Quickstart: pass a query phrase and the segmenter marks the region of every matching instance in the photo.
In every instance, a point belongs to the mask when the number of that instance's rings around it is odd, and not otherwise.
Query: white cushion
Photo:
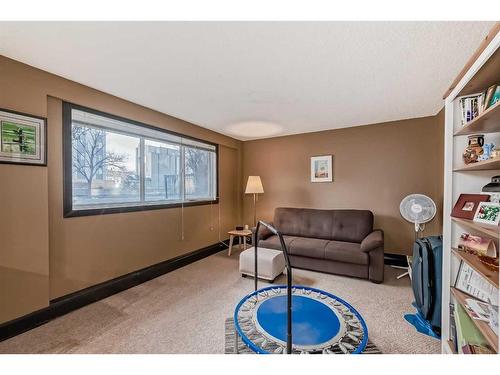
[[[273,280],[285,270],[285,261],[284,256],[281,250],[268,249],[259,247],[258,250],[258,277],[267,280]],[[254,246],[240,253],[239,267],[240,273],[251,276],[254,276]]]

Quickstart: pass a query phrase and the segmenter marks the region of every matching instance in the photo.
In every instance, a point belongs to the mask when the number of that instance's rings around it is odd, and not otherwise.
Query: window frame
[[[109,214],[143,211],[163,209],[207,205],[219,203],[219,145],[215,143],[162,128],[101,111],[65,101],[63,101],[62,127],[63,133],[63,218]],[[73,183],[72,142],[72,109],[78,110],[141,127],[209,145],[215,147],[215,199],[198,200],[170,203],[152,201],[149,205],[142,201],[137,204],[132,204],[121,206],[88,208],[82,209],[73,207]],[[152,139],[149,135],[135,135],[140,137],[141,143],[146,139]],[[144,170],[144,160],[141,160],[141,171]],[[141,175],[140,180],[143,186],[144,175]],[[134,134],[125,132],[123,134],[132,135]],[[110,131],[116,131],[110,127]],[[193,147],[188,144],[184,146]],[[141,150],[145,150],[142,146]]]

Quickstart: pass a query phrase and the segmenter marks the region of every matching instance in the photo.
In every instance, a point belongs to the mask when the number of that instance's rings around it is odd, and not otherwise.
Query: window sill
[[[64,213],[63,217],[68,218],[86,216],[113,214],[133,212],[154,210],[163,209],[198,206],[214,204],[218,204],[220,200],[216,199],[215,200],[193,201],[189,201],[182,203],[173,203],[153,204],[133,206],[123,206],[100,208],[78,209],[68,211]]]

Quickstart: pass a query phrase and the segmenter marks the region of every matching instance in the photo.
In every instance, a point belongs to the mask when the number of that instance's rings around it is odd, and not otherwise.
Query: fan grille
[[[436,206],[433,200],[429,197],[425,195],[421,194],[411,194],[406,197],[401,201],[400,208],[400,212],[403,218],[408,221],[414,223],[426,223],[433,219],[436,213]]]

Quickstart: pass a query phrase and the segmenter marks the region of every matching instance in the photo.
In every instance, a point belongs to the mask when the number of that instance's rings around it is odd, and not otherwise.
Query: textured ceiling
[[[135,22],[70,23],[40,22],[0,22],[0,54],[165,113],[240,139],[250,139],[331,129],[433,115],[443,106],[442,95],[494,23],[490,22]]]

